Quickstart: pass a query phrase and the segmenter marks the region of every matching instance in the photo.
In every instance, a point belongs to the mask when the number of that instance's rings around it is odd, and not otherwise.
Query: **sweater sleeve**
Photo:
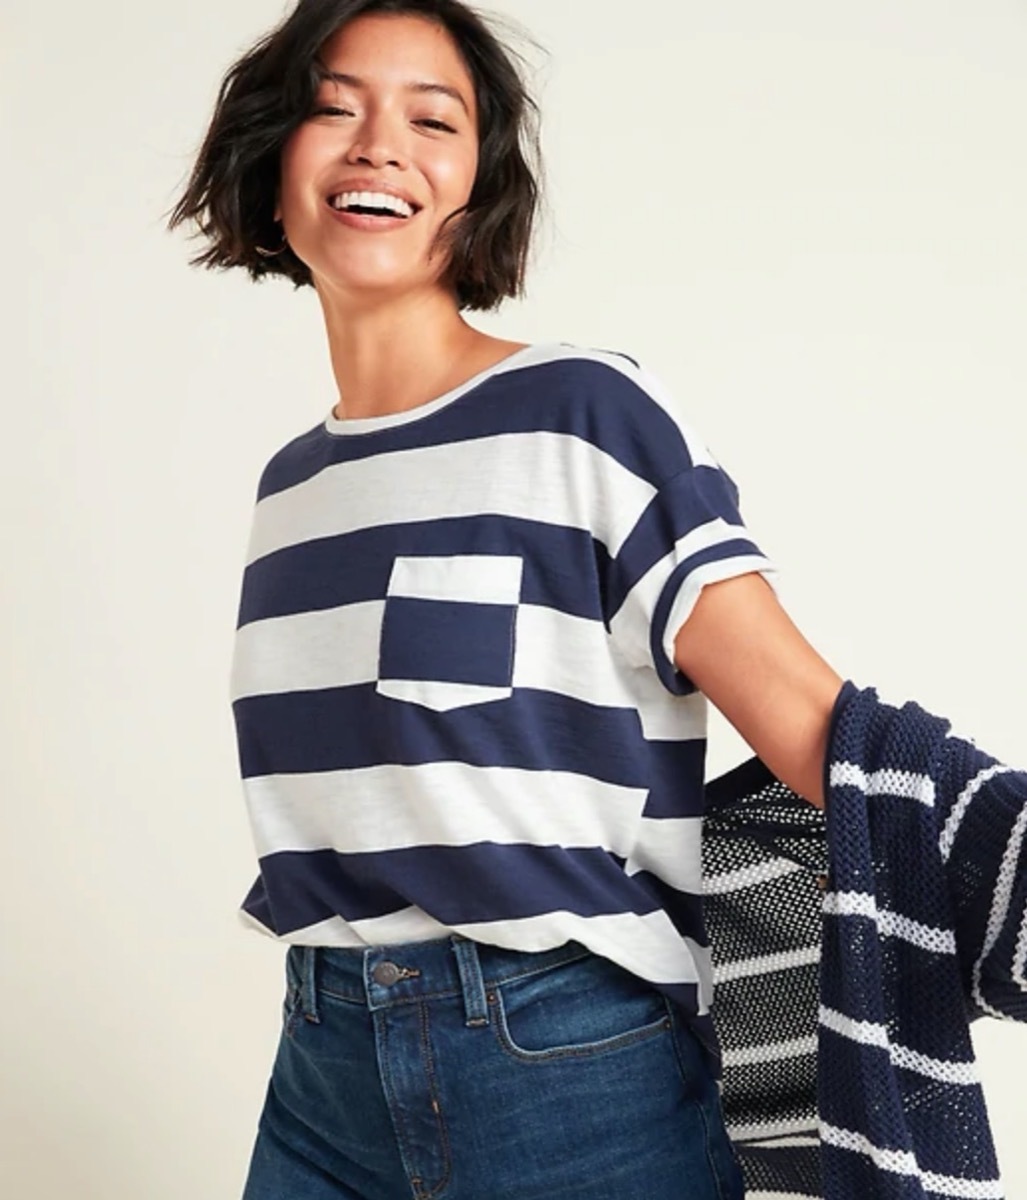
[[[969,741],[950,736],[944,741],[938,795],[939,848],[944,862],[955,918],[956,945],[971,1015],[1027,1021],[1027,773],[1002,764]]]
[[[909,701],[900,708],[881,702],[873,688],[849,690],[832,726],[826,817],[830,871],[824,898],[818,1034],[818,1107],[825,1197],[1002,1196],[982,1085],[976,1071],[969,1019],[984,1012],[1021,1019],[1026,1015],[1016,961],[1024,901],[1021,827],[1026,778],[1006,772],[972,745],[949,736],[950,723]]]

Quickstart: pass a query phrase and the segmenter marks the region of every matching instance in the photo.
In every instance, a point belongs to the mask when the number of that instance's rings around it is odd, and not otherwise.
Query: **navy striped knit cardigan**
[[[950,723],[909,702],[896,709],[849,681],[835,703],[825,767],[825,811],[817,810],[791,792],[755,758],[709,784],[703,860],[707,916],[715,963],[716,1019],[723,1049],[725,1116],[745,1173],[748,1199],[933,1200],[1003,1197],[984,1097],[975,1068],[969,1023],[982,1015],[1027,1021],[1027,772],[1012,770],[950,731]]]

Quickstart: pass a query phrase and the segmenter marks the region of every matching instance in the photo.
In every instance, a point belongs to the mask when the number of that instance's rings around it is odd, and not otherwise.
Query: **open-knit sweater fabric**
[[[950,724],[911,701],[895,708],[848,680],[835,703],[825,765],[825,811],[814,809],[777,780],[758,758],[708,784],[703,863],[716,992],[714,1014],[723,1051],[725,1116],[745,1174],[748,1200],[866,1200],[991,1199],[1003,1196],[984,1097],[974,1061],[969,1022],[981,1016],[1027,1021],[1027,772],[1012,769],[950,731]]]

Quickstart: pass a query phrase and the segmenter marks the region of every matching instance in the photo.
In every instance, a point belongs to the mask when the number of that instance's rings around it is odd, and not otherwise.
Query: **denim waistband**
[[[479,943],[455,934],[442,938],[418,942],[360,948],[290,945],[286,957],[287,984],[297,997],[305,1019],[319,1022],[318,998],[321,993],[364,1005],[373,1010],[447,996],[462,995],[468,1025],[488,1024],[486,990],[491,985],[538,973],[591,956],[592,951],[574,940],[552,949],[537,951],[517,951]]]

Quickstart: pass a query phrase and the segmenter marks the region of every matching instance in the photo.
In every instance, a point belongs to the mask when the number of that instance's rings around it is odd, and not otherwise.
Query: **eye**
[[[452,133],[457,132],[451,126],[439,120],[430,118],[421,120],[417,123]]]
[[[326,106],[315,109],[312,115],[319,115],[323,114],[332,115],[336,114],[343,115],[353,115],[353,113],[349,110],[333,106]]]

